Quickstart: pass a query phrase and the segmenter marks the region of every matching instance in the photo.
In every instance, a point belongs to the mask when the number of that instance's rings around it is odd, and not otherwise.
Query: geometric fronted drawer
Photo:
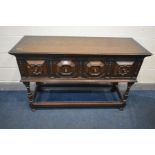
[[[68,59],[61,59],[57,61],[56,59],[50,67],[52,67],[52,70],[55,77],[60,78],[74,78],[78,76],[79,75],[78,73],[79,65],[78,67],[78,62],[76,60]]]
[[[46,60],[35,60],[30,59],[26,60],[18,60],[18,65],[19,63],[21,75],[30,77],[34,77],[38,76],[39,77],[43,77],[48,76],[48,61]]]
[[[113,61],[111,67],[110,77],[113,78],[121,79],[126,78],[136,78],[139,70],[141,66],[142,62],[143,61],[129,60],[115,60],[117,61]]]
[[[85,78],[103,78],[105,76],[106,70],[106,63],[104,61],[100,60],[89,60],[85,62],[84,61],[82,72]]]

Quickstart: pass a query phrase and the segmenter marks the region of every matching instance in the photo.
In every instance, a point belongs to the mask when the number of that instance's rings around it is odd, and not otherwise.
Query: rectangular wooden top
[[[55,36],[24,36],[16,45],[13,49],[11,49],[9,53],[14,55],[19,54],[70,54],[91,55],[141,55],[148,56],[152,54],[148,51],[133,39],[131,38],[120,38],[100,37],[75,37]]]

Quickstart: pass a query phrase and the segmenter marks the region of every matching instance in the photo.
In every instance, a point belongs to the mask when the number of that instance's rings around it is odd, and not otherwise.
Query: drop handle
[[[97,69],[95,67],[94,70],[95,74],[97,71]]]
[[[64,72],[67,73],[68,71],[68,69],[66,68],[64,68]]]

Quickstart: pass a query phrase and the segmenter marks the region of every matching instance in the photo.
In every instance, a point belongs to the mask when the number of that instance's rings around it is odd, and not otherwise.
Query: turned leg
[[[133,82],[128,82],[127,85],[127,87],[122,99],[123,105],[124,106],[119,109],[122,110],[123,110],[123,108],[126,104],[127,98],[128,100],[128,96],[131,86],[135,83]]]
[[[32,91],[31,93],[30,86],[30,82],[23,82],[23,83],[25,86],[27,90],[27,94],[29,102],[30,107],[32,108],[33,98]]]

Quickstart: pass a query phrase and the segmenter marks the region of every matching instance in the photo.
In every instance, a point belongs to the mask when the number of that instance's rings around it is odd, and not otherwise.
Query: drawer
[[[40,77],[44,76],[48,76],[48,61],[46,60],[33,60],[29,59],[27,60],[18,60],[19,67],[21,74],[21,75],[26,76],[30,76],[35,77],[33,76],[37,77],[36,76]]]
[[[52,65],[51,65],[53,73],[55,74],[53,75],[59,78],[64,77],[71,77],[73,78],[78,76],[79,74],[79,65],[77,61],[76,60],[68,59],[64,59],[62,60],[54,61]]]
[[[126,60],[128,61],[121,60],[117,60],[113,62],[112,61],[112,65],[110,69],[111,71],[111,75],[109,75],[113,78],[131,78],[136,76],[137,72],[138,69],[139,71],[140,66],[138,64],[135,60]]]
[[[38,57],[36,60],[34,57],[22,59],[17,59],[17,60],[19,67],[20,72],[23,77],[40,77],[59,78],[70,78],[87,79],[125,79],[136,78],[142,63],[142,59],[135,58],[119,57],[121,58],[115,57],[96,57],[78,56],[80,57],[66,56],[66,57],[62,55],[63,56],[47,57],[43,57],[45,58]]]
[[[106,63],[104,61],[100,60],[90,60],[85,62],[84,61],[82,68],[84,77],[91,78],[96,78],[103,77],[105,74],[106,65],[105,65]]]

